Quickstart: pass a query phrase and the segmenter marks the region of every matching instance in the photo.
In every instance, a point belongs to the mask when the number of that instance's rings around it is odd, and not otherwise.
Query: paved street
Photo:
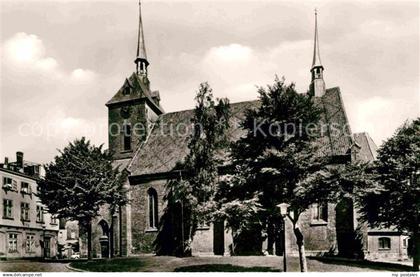
[[[0,261],[0,272],[66,272],[70,271],[65,267],[66,263],[45,263],[33,261],[23,260],[25,261],[19,260],[13,261]]]

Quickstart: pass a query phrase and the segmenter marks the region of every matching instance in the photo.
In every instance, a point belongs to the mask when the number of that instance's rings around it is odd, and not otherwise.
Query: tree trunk
[[[299,227],[294,226],[294,233],[295,235],[298,248],[299,256],[299,260],[300,264],[301,272],[307,272],[307,264],[306,259],[304,246],[304,242],[303,235],[300,230]]]
[[[89,220],[89,221],[87,225],[87,233],[88,243],[87,247],[88,255],[88,260],[92,260],[92,220]]]
[[[413,250],[413,270],[416,271],[420,271],[419,267],[420,263],[420,235],[418,232],[414,232],[412,237],[414,249]]]

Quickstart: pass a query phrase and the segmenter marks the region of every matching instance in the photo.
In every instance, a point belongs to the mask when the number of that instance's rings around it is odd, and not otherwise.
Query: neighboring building
[[[407,234],[391,228],[369,228],[366,224],[363,228],[363,250],[367,259],[408,259],[409,239]],[[366,133],[355,133],[354,137],[357,144],[360,148],[358,155],[358,159],[361,161],[367,162],[375,160],[377,156],[377,147],[371,137]]]
[[[149,63],[147,58],[140,10],[136,65],[136,71],[128,77],[115,95],[107,102],[109,127],[109,150],[114,153],[114,165],[128,170],[130,174],[126,182],[131,202],[111,216],[105,206],[94,224],[93,256],[124,255],[153,252],[153,243],[158,231],[158,224],[165,207],[164,199],[165,187],[168,181],[178,178],[182,171],[175,169],[176,165],[184,160],[188,152],[188,140],[193,110],[165,113],[160,104],[160,93],[151,89],[147,71]],[[319,146],[320,154],[330,157],[333,164],[340,164],[359,161],[361,148],[352,135],[339,87],[326,88],[323,76],[324,69],[320,59],[317,24],[315,20],[314,54],[311,70],[311,82],[308,93],[313,97],[315,103],[322,109],[321,122],[326,129],[316,142]],[[306,254],[317,255],[323,253],[340,253],[346,256],[354,256],[358,243],[356,234],[361,225],[357,219],[357,215],[351,199],[345,199],[337,205],[322,203],[313,205],[300,216],[300,225],[305,238]],[[194,238],[193,245],[193,253],[210,253],[218,255],[229,255],[232,241],[231,235],[225,231],[223,224],[210,224],[201,226]],[[282,232],[268,232],[262,251],[281,253],[284,246],[292,254],[298,254],[291,223],[286,224],[286,246],[281,243]],[[234,141],[240,138],[245,132],[239,127],[246,110],[256,108],[261,104],[257,100],[230,104],[233,116],[230,123],[229,137]],[[175,131],[180,126],[188,133]]]
[[[58,246],[58,256],[61,258],[70,258],[74,254],[80,253],[79,244],[80,246],[79,239],[79,226],[78,221],[67,221],[64,219],[59,219]]]
[[[6,258],[37,257],[43,257],[50,258],[56,256],[57,250],[58,219],[48,214],[45,206],[41,204],[39,199],[36,195],[37,191],[37,181],[39,178],[40,165],[23,160],[23,152],[16,152],[16,162],[10,163],[6,157],[5,162],[0,165],[0,172],[1,192],[0,196],[2,217],[0,219],[0,257]]]

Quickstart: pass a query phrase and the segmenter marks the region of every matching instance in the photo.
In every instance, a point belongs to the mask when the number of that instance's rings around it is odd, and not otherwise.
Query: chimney
[[[8,169],[9,165],[8,164],[9,162],[8,157],[5,157],[4,159],[4,163],[3,168]]]
[[[23,157],[24,153],[19,151],[17,152],[16,153],[16,164],[18,169],[24,168],[23,167]]]

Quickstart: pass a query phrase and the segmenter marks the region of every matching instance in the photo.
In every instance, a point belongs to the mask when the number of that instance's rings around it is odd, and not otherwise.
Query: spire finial
[[[138,34],[137,51],[136,60],[135,58],[136,68],[137,74],[146,74],[146,70],[149,63],[147,60],[146,50],[142,23],[141,8],[141,1],[139,0],[139,21]]]

